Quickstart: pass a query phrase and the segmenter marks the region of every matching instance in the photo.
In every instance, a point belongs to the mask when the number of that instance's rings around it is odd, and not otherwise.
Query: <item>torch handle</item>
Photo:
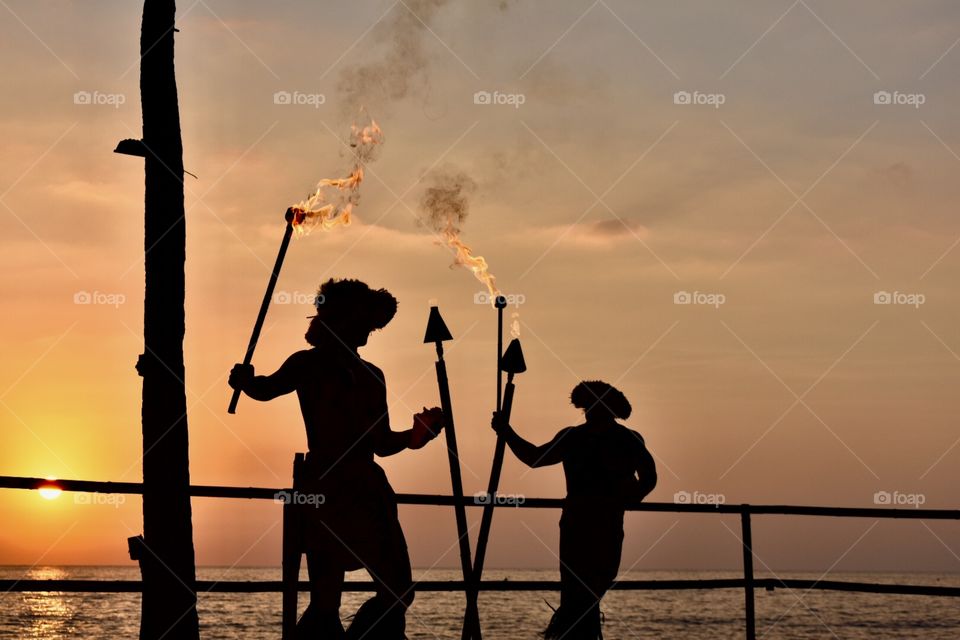
[[[496,307],[498,315],[497,344],[497,392],[496,403],[497,411],[501,411],[502,401],[503,375],[502,365],[503,349],[503,314],[505,305],[500,305],[501,299],[498,298]]]
[[[505,455],[506,442],[504,437],[497,435],[494,456],[482,516],[469,586],[467,593],[467,610],[464,618],[470,622],[464,626],[479,630],[478,596],[487,546],[491,529],[495,506],[495,501]],[[509,373],[502,400],[500,415],[505,422],[509,423],[512,408],[515,386],[513,382],[513,373]]]
[[[436,363],[436,368],[441,406],[444,417],[444,426],[451,477],[452,493],[456,500],[455,511],[462,574],[466,582],[472,574],[470,546],[465,505],[463,501],[463,487],[449,387],[445,363],[443,359],[442,343],[437,342],[437,349],[438,359]]]
[[[288,216],[285,230],[274,266],[269,279],[259,311],[246,351],[243,362],[244,365],[249,365],[258,342],[269,306],[271,301],[292,235],[293,231],[292,219]],[[234,389],[228,408],[228,414],[235,414],[237,405],[241,394],[240,389]]]

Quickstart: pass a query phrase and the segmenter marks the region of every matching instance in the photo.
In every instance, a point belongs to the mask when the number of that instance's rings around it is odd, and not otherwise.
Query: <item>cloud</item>
[[[539,239],[546,239],[555,240],[564,245],[588,249],[603,249],[610,248],[625,241],[635,242],[639,239],[646,241],[650,236],[650,230],[636,219],[628,218],[619,219],[613,218],[605,220],[582,222],[564,225],[554,225],[537,228],[534,235]]]

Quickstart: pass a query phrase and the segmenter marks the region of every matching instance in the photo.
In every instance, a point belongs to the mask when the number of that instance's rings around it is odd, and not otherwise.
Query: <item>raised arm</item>
[[[239,389],[252,398],[259,401],[267,401],[294,391],[299,377],[300,364],[302,356],[300,352],[292,354],[275,373],[267,376],[256,376],[253,365],[236,364],[230,374],[229,383],[232,388]]]
[[[506,442],[516,457],[525,464],[533,468],[557,464],[563,461],[563,455],[566,448],[564,437],[570,428],[561,430],[551,441],[542,445],[535,445],[526,440],[517,433],[511,425],[502,421],[498,413],[494,412],[492,423],[494,429]]]

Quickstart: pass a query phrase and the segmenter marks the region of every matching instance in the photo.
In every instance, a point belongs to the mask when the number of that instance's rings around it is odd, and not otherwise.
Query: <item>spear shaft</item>
[[[452,492],[455,497],[460,498],[464,496],[458,450],[448,381],[445,362],[443,358],[443,348],[441,342],[436,342],[438,360],[436,364],[436,368],[441,406],[444,417],[444,429],[446,440],[452,487]],[[455,507],[455,513],[459,544],[461,566],[464,577],[468,579],[472,573],[471,564],[471,556],[465,505],[460,499]]]
[[[442,342],[453,339],[442,318],[437,307],[431,307],[424,339],[424,343],[435,343],[437,356],[436,371],[441,407],[444,418],[444,426],[453,495],[457,500],[455,510],[461,568],[464,582],[468,581],[472,575],[472,565],[465,504],[462,499],[464,494],[449,384]]]

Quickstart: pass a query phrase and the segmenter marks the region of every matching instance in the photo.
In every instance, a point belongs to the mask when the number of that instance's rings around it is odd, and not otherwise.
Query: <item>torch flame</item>
[[[467,216],[469,208],[469,197],[477,186],[475,181],[462,171],[447,168],[432,171],[425,177],[429,184],[422,195],[420,203],[421,209],[420,222],[437,234],[439,240],[455,253],[453,266],[462,265],[468,268],[480,282],[484,284],[489,294],[491,305],[495,305],[496,299],[502,294],[496,284],[496,279],[489,271],[489,267],[484,257],[474,254],[471,248],[460,239],[461,227]]]
[[[492,305],[498,296],[502,294],[496,284],[496,277],[490,273],[486,259],[481,256],[474,255],[470,247],[459,238],[459,231],[451,216],[441,234],[445,242],[455,253],[454,264],[466,266],[479,281],[485,285],[490,296]]]
[[[378,124],[361,109],[361,114],[369,120],[366,124],[351,124],[350,145],[353,151],[354,167],[348,176],[340,178],[325,178],[318,181],[315,191],[304,200],[292,206],[293,214],[292,223],[299,237],[315,228],[327,231],[339,226],[346,226],[350,224],[353,207],[359,203],[359,188],[363,180],[365,164],[372,160],[377,147],[384,141],[383,133]]]

